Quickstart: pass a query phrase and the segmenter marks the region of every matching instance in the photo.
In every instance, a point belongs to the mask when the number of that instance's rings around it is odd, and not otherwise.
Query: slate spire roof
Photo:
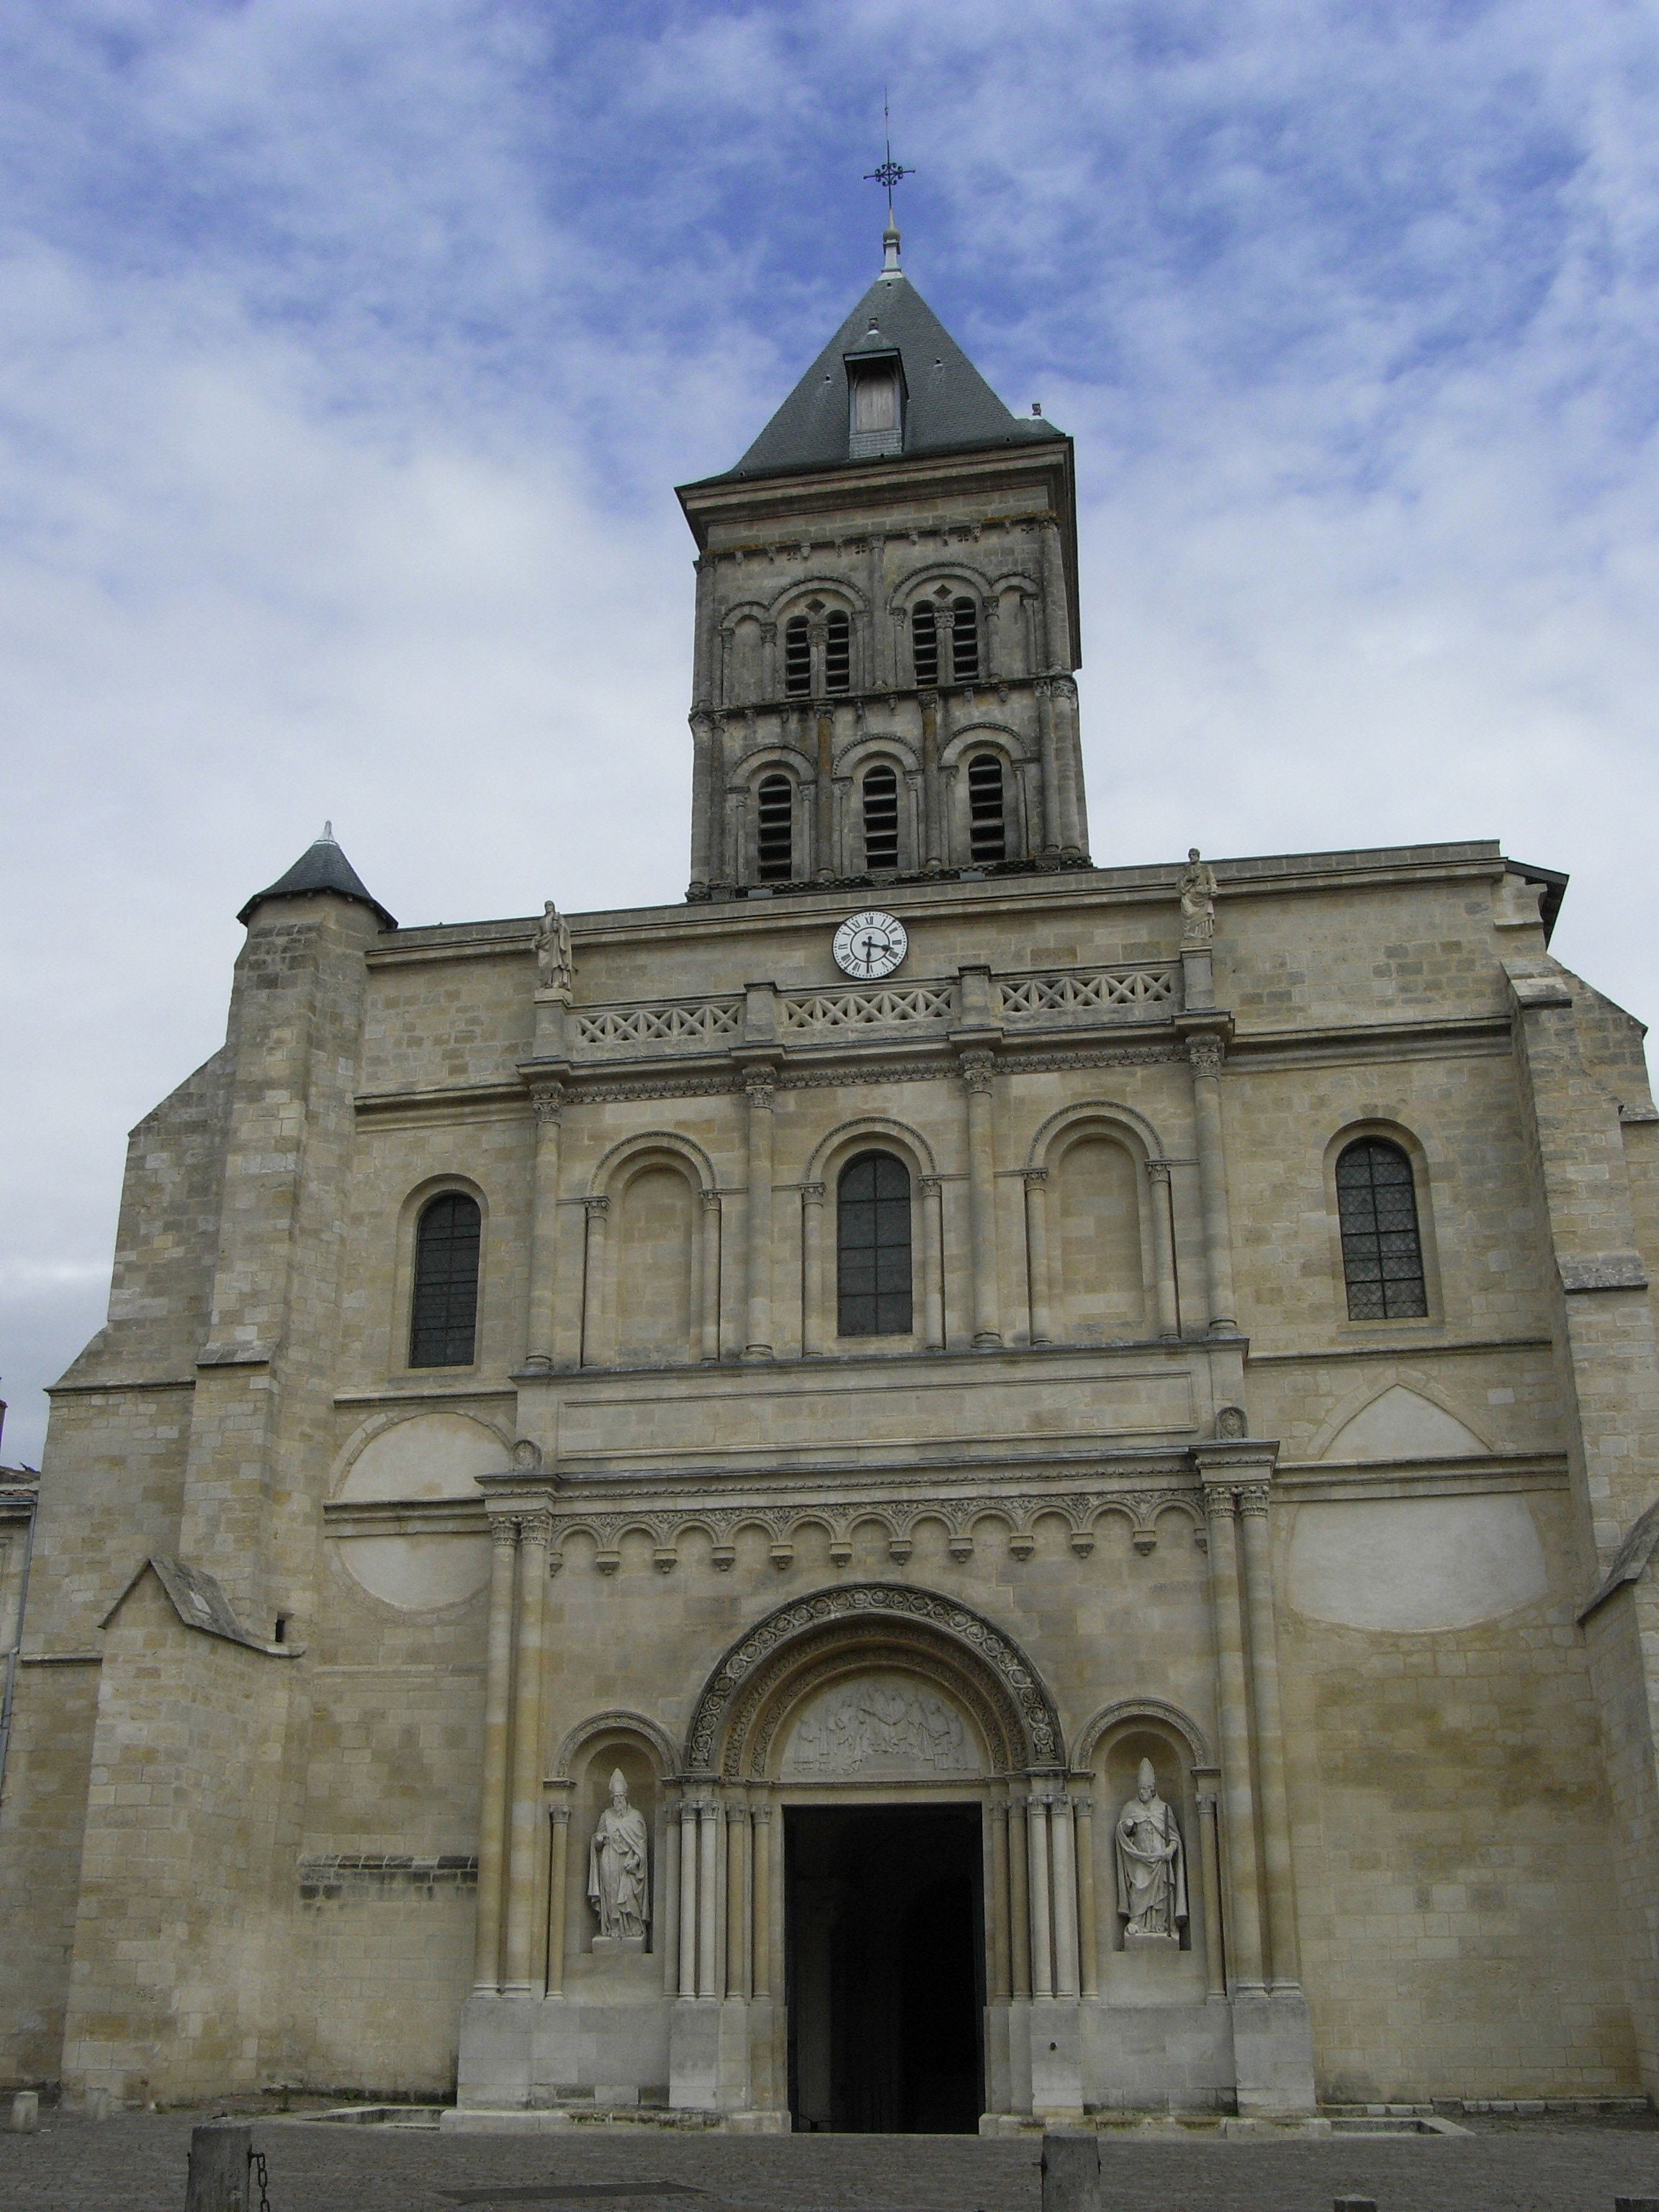
[[[396,929],[396,919],[372,896],[332,836],[331,823],[325,823],[323,833],[280,878],[249,899],[236,918],[246,925],[258,905],[270,898],[299,896],[329,892],[362,902],[377,915],[384,928]]]
[[[884,268],[734,468],[710,482],[726,482],[820,468],[848,462],[848,356],[871,352],[897,352],[902,359],[905,388],[904,456],[1059,439],[1064,434],[1042,417],[1017,418],[986,382],[897,266],[897,234],[892,231]]]

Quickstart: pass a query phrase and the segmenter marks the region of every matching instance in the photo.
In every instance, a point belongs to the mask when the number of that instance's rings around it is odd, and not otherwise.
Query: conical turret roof
[[[734,468],[708,483],[784,474],[849,462],[847,359],[864,353],[896,353],[902,360],[905,386],[904,456],[1061,438],[1064,434],[1044,419],[1016,417],[995,394],[906,277],[894,269],[877,278]]]
[[[331,824],[325,824],[324,832],[279,879],[249,899],[236,918],[245,925],[264,900],[331,893],[362,902],[374,912],[385,928],[396,929],[396,919],[372,896],[332,836]]]

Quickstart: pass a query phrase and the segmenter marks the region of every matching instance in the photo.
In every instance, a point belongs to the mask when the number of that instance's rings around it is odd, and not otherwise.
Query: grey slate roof
[[[246,925],[257,907],[265,899],[331,892],[365,903],[377,915],[384,928],[396,929],[395,918],[372,896],[331,834],[325,831],[279,879],[248,900],[236,918]]]
[[[848,385],[843,357],[850,352],[896,349],[902,356],[907,392],[904,454],[1060,439],[1064,434],[1042,418],[1017,418],[994,392],[905,276],[895,273],[878,277],[735,467],[711,483],[793,472],[848,461]]]

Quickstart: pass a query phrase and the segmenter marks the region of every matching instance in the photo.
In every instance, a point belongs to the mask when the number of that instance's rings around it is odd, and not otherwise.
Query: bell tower
[[[678,492],[698,548],[693,708],[692,901],[1090,865],[1073,674],[1079,663],[1073,443],[1041,416],[1017,418],[989,388],[901,270],[898,232],[890,210],[882,271],[735,467]]]

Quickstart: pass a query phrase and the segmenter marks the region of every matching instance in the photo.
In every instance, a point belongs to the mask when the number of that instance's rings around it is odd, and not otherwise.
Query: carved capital
[[[490,1526],[492,1541],[495,1547],[508,1551],[515,1549],[519,1537],[519,1525],[516,1519],[509,1516],[492,1516]]]
[[[536,1121],[542,1125],[556,1125],[560,1122],[566,1097],[566,1088],[562,1082],[554,1079],[532,1083],[530,1092],[531,1101]]]
[[[702,1188],[700,1192],[700,1198],[706,1212],[714,1213],[720,1210],[720,1196],[717,1188]]]
[[[1049,1180],[1049,1171],[1045,1168],[1029,1168],[1024,1171],[1024,1186],[1029,1190],[1040,1190],[1045,1188]]]
[[[1270,1499],[1270,1486],[1266,1483],[1249,1483],[1241,1486],[1237,1493],[1238,1509],[1242,1515],[1266,1516],[1269,1511]]]
[[[1187,1053],[1194,1078],[1218,1077],[1224,1055],[1224,1043],[1221,1037],[1211,1032],[1190,1036],[1187,1042]]]
[[[549,1511],[535,1511],[520,1516],[521,1540],[524,1545],[545,1549],[550,1542],[553,1527],[553,1516]]]
[[[547,1808],[550,1823],[556,1827],[566,1825],[570,1818],[571,1808],[568,1803],[556,1802],[549,1804]]]
[[[962,1054],[958,1065],[959,1073],[965,1089],[970,1093],[989,1094],[992,1089],[995,1058],[990,1051],[976,1050]]]
[[[1237,1496],[1233,1485],[1219,1483],[1206,1483],[1203,1486],[1204,1505],[1206,1519],[1231,1519],[1235,1517],[1237,1510]]]
[[[805,1204],[815,1206],[823,1205],[826,1194],[826,1184],[822,1182],[812,1182],[801,1184],[801,1197]]]
[[[583,1201],[585,1209],[590,1219],[603,1222],[609,1212],[611,1201],[607,1194],[586,1197]]]
[[[1149,1181],[1154,1184],[1170,1185],[1171,1178],[1171,1164],[1167,1159],[1150,1158],[1145,1162],[1146,1170]]]
[[[744,1075],[744,1090],[750,1109],[756,1111],[771,1111],[775,1104],[776,1085],[775,1074],[769,1071],[751,1071]]]
[[[920,1188],[925,1194],[935,1194],[941,1189],[943,1179],[939,1175],[925,1174],[918,1178]]]

